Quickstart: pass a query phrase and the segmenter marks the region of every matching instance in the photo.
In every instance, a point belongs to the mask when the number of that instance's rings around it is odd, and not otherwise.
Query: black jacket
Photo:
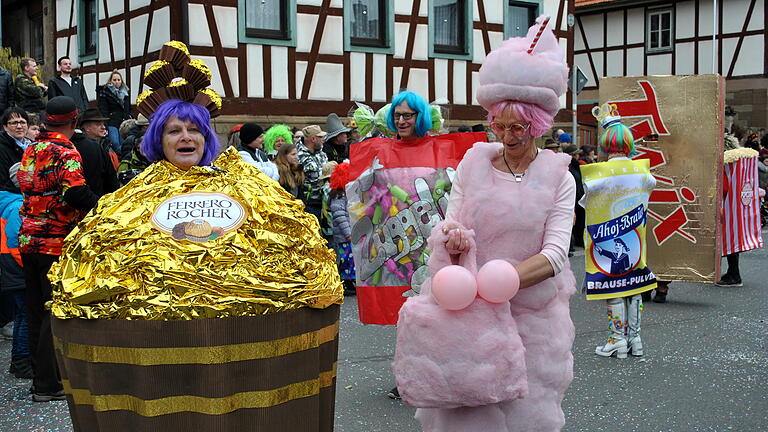
[[[115,94],[112,93],[106,85],[97,86],[97,97],[98,107],[102,114],[110,119],[106,123],[107,126],[119,127],[123,121],[131,118],[131,110],[130,95],[124,98],[122,104]]]
[[[254,148],[245,145],[241,145],[238,151],[244,151],[250,154],[256,162],[269,162],[270,160],[268,156],[262,149]]]
[[[140,126],[135,126],[128,130],[126,138],[122,141],[119,155],[118,156],[121,161],[129,158],[134,149],[136,149],[145,133],[145,129]]]
[[[75,76],[71,77],[72,84],[71,85],[65,80],[59,76],[56,76],[48,82],[48,99],[59,96],[70,96],[75,102],[77,107],[81,112],[85,111],[88,105],[88,98],[85,91],[84,84],[80,78]]]
[[[1,67],[0,68],[0,112],[4,112],[8,108],[13,105],[13,78],[10,72]]]
[[[19,188],[13,184],[10,178],[9,170],[15,163],[20,162],[24,151],[18,146],[13,138],[4,131],[0,133],[0,190],[7,191],[14,193],[20,194],[21,192]]]
[[[88,138],[80,132],[75,132],[71,138],[71,140],[82,157],[83,171],[86,183],[93,193],[100,197],[107,193],[113,192],[119,188],[119,185],[116,172],[108,154],[98,143]]]

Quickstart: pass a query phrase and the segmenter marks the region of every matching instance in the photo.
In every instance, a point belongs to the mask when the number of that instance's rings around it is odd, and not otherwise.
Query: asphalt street
[[[648,303],[644,309],[642,334],[646,356],[622,360],[594,355],[594,347],[603,342],[607,334],[603,301],[587,301],[579,293],[571,299],[571,314],[576,327],[574,378],[563,403],[567,432],[608,430],[653,432],[662,431],[768,431],[768,288],[768,249],[741,254],[741,270],[744,287],[722,288],[711,284],[673,283],[666,304]],[[336,432],[420,431],[413,408],[387,398],[385,393],[395,385],[390,366],[394,352],[395,330],[391,327],[359,324],[355,298],[347,298],[342,310],[337,386]],[[65,402],[33,403],[28,400],[29,380],[17,380],[5,372],[0,375],[0,432],[67,432],[72,430]],[[0,341],[0,364],[6,369],[10,359],[11,341]],[[570,261],[577,279],[583,279],[583,253],[578,252]]]

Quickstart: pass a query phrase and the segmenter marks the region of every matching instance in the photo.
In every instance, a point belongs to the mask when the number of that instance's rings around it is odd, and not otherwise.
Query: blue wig
[[[150,117],[150,122],[141,144],[141,152],[150,162],[154,162],[165,159],[162,140],[165,124],[172,116],[184,121],[189,121],[197,125],[204,138],[204,149],[202,158],[198,166],[208,166],[218,154],[219,144],[217,136],[210,125],[210,113],[205,107],[176,99],[170,99],[160,104],[158,108]]]
[[[420,137],[425,136],[432,127],[432,123],[431,108],[427,101],[419,95],[410,91],[403,91],[396,95],[392,100],[389,113],[387,117],[387,126],[393,131],[397,131],[394,118],[395,108],[405,101],[411,109],[418,113],[415,124],[415,134]]]

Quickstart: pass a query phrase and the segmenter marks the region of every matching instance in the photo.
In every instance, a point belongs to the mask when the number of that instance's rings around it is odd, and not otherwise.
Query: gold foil
[[[210,70],[207,65],[202,60],[196,59],[192,59],[189,63],[190,66],[195,68],[197,69],[205,75],[209,80],[212,79],[212,74]]]
[[[211,100],[215,103],[218,109],[222,109],[222,100],[220,96],[211,88],[206,88],[199,91],[209,96]]]
[[[240,316],[266,314],[305,307],[322,308],[342,302],[342,290],[333,253],[320,235],[317,219],[303,210],[303,204],[256,168],[244,162],[234,149],[228,149],[209,167],[196,167],[184,172],[166,161],[155,163],[120,190],[102,197],[97,206],[66,238],[60,260],[52,266],[48,276],[54,286],[51,310],[56,318],[171,320]],[[168,198],[194,192],[213,192],[226,194],[241,204],[247,214],[241,226],[205,242],[173,239],[172,233],[159,230],[150,220],[156,208]]]
[[[144,75],[144,77],[146,77],[155,71],[169,64],[169,62],[162,60],[157,60],[147,69]]]
[[[185,53],[188,57],[190,55],[189,51],[187,47],[183,42],[177,41],[170,41],[163,44],[177,49],[178,49]]]
[[[138,105],[142,103],[147,97],[153,93],[153,91],[151,90],[146,90],[138,95],[136,101],[136,105]]]

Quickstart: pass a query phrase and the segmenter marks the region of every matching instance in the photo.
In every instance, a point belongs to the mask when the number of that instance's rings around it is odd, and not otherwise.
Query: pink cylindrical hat
[[[550,28],[546,27],[540,36],[532,52],[528,52],[546,17],[542,16],[537,19],[537,23],[529,29],[526,37],[511,38],[503,42],[499,47],[488,54],[479,72],[479,87],[476,94],[477,101],[487,110],[496,103],[506,100],[523,102],[537,105],[554,116],[560,108],[559,97],[564,94],[567,88],[568,69],[563,51]]]

